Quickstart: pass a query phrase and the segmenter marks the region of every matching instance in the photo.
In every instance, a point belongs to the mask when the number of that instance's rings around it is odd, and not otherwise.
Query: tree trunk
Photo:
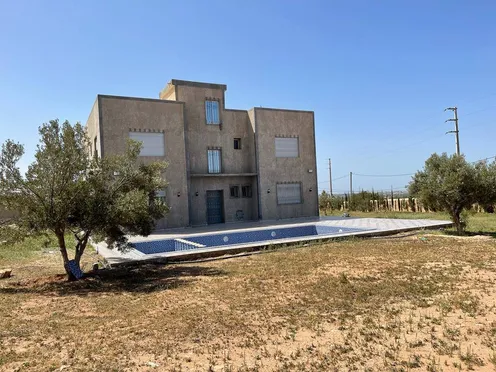
[[[69,281],[73,281],[76,280],[75,276],[72,274],[69,268],[69,259],[66,247],[65,240],[64,232],[59,230],[55,232],[55,233],[57,237],[59,246],[59,249],[63,259],[64,267],[65,270]]]
[[[74,259],[78,266],[80,266],[80,261],[87,245],[88,240],[89,240],[90,233],[88,230],[84,235],[82,239],[78,242],[76,249],[75,259]]]
[[[453,211],[452,212],[452,218],[455,225],[456,230],[458,235],[462,235],[463,233],[463,229],[462,224],[460,218],[460,211],[456,210],[455,210]]]

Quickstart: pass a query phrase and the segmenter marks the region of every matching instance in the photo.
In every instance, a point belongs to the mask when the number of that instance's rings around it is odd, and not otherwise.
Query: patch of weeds
[[[407,345],[411,348],[415,348],[424,346],[425,344],[423,340],[418,340],[411,342]]]
[[[452,356],[454,351],[458,349],[457,345],[449,341],[447,341],[443,339],[437,339],[439,340],[433,342],[432,345],[433,347],[439,355],[447,355]]]
[[[455,302],[456,306],[464,312],[469,314],[470,316],[474,316],[478,313],[480,306],[480,301],[477,297],[472,295],[469,293],[463,293],[455,297]]]
[[[457,328],[448,328],[444,330],[443,335],[452,341],[458,341],[460,336],[460,330]]]
[[[478,355],[473,352],[472,351],[470,347],[467,350],[466,354],[460,353],[459,357],[461,361],[465,363],[469,369],[473,369],[474,364],[475,365],[480,367],[485,365],[484,361]]]
[[[490,358],[488,358],[491,363],[496,367],[496,351],[493,351],[491,355],[488,357]]]
[[[421,356],[417,354],[415,354],[407,361],[403,361],[402,360],[401,365],[406,367],[410,369],[411,368],[420,368],[422,364],[421,360]]]
[[[429,362],[426,366],[426,370],[429,372],[441,372],[442,370],[441,366],[439,364],[433,356],[432,358],[430,358]]]

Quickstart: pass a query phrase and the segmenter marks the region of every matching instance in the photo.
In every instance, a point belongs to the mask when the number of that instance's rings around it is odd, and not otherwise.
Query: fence
[[[351,204],[351,209],[349,200],[344,200],[339,204],[337,208],[331,208],[333,209],[342,211],[349,210],[355,210],[369,212],[389,211],[394,212],[417,212],[421,213],[434,212],[423,206],[423,204],[416,198],[386,198],[386,197],[379,200],[369,200],[367,205],[367,200],[361,200],[358,204],[353,198]],[[476,212],[494,212],[494,205],[486,209],[478,204],[474,204],[471,209]],[[321,208],[327,210],[331,209],[330,205],[326,208]]]

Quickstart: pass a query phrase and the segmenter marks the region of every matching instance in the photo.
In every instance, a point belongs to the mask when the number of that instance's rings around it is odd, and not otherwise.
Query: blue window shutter
[[[207,124],[210,124],[211,122],[211,101],[206,101],[206,120]]]
[[[212,101],[213,121],[214,124],[218,124],[220,123],[219,118],[219,103],[216,101]]]
[[[207,154],[208,158],[208,173],[221,173],[221,150],[208,150]]]
[[[219,102],[217,101],[208,101],[208,99],[205,103],[206,116],[206,120],[207,124],[220,124],[219,106]]]

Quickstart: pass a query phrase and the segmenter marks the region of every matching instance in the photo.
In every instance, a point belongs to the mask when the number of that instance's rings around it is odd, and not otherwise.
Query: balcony
[[[190,173],[190,177],[248,177],[257,176],[257,173]]]

